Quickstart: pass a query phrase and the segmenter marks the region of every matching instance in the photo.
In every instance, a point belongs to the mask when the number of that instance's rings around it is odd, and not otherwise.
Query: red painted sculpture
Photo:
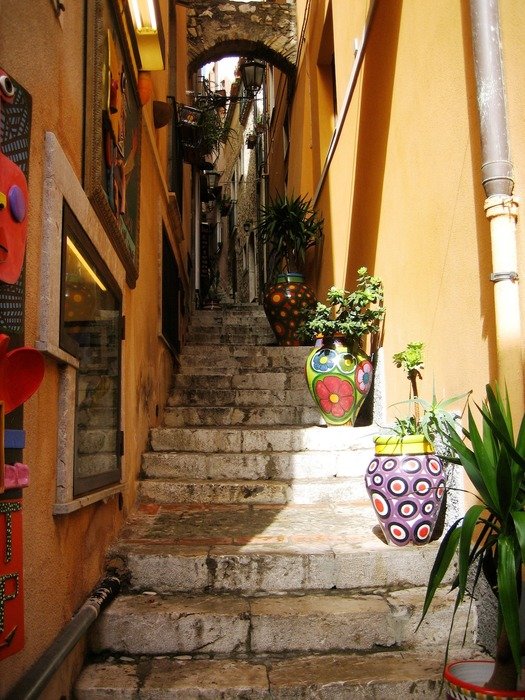
[[[0,661],[20,651],[24,646],[23,544],[21,489],[29,484],[29,470],[27,466],[16,461],[13,465],[4,464],[4,436],[6,448],[22,449],[24,445],[25,434],[23,430],[4,430],[4,416],[28,399],[38,389],[44,374],[44,361],[39,352],[32,348],[23,347],[8,351],[9,336],[0,334]],[[1,152],[2,143],[0,139],[0,283],[16,284],[20,277],[24,260],[27,232],[28,190],[25,176],[21,169]],[[4,105],[12,104],[15,96],[15,85],[4,71],[0,68],[0,114]]]
[[[15,284],[20,276],[24,259],[27,235],[28,188],[25,176],[20,168],[2,153],[0,143],[0,281],[10,284]],[[3,103],[9,104],[13,101],[15,90],[12,82],[6,73],[0,68],[0,110]]]

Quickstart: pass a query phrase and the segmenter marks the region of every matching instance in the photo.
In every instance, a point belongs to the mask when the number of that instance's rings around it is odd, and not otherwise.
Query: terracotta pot
[[[153,117],[154,125],[156,129],[162,128],[168,124],[172,118],[173,114],[173,109],[172,105],[166,102],[158,101],[153,101]]]
[[[475,698],[479,700],[509,700],[515,698],[525,698],[525,690],[508,691],[491,689],[484,686],[492,675],[494,664],[493,660],[468,660],[449,663],[444,671],[445,686],[448,700],[471,700]]]
[[[304,283],[304,275],[297,273],[278,274],[277,283],[268,287],[263,299],[263,306],[268,319],[280,346],[298,346],[302,344],[297,334],[301,313],[304,309],[316,307],[316,297],[310,287]]]
[[[376,438],[375,456],[370,463],[365,474],[366,488],[387,542],[399,546],[404,546],[408,544],[421,545],[430,541],[441,507],[445,490],[445,479],[441,462],[434,452],[433,446],[421,435],[414,435],[404,437],[392,436]]]
[[[371,387],[373,370],[369,357],[359,349],[349,347],[343,339],[319,337],[313,349],[306,360],[305,373],[309,390],[327,425],[354,425],[360,409]]]

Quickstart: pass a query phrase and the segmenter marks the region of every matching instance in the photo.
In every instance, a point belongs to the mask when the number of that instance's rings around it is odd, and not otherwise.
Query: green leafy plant
[[[407,344],[407,347],[401,352],[394,354],[393,360],[397,367],[403,369],[406,373],[411,385],[414,398],[418,395],[417,388],[417,378],[422,379],[420,370],[424,369],[423,352],[424,344],[421,342],[412,342]]]
[[[355,291],[349,292],[335,286],[331,287],[327,294],[327,303],[318,302],[315,308],[305,310],[299,329],[299,336],[306,340],[313,340],[317,334],[327,337],[341,336],[348,340],[349,344],[358,343],[363,336],[378,332],[380,324],[386,311],[382,305],[383,299],[383,287],[380,278],[369,275],[366,267],[361,267],[357,272],[357,281]]]
[[[300,272],[304,267],[306,252],[309,248],[318,244],[322,238],[323,220],[312,207],[311,200],[299,196],[290,198],[286,195],[279,195],[265,207],[261,208],[259,223],[257,227],[260,241],[270,246],[275,269],[279,272]]]
[[[220,144],[231,143],[233,137],[236,132],[231,126],[227,124],[218,112],[214,109],[204,109],[199,123],[200,131],[200,136],[199,149],[202,154],[207,154],[218,153],[220,148]]]
[[[454,615],[466,595],[473,594],[483,572],[498,603],[498,637],[494,673],[486,685],[493,689],[515,690],[521,667],[521,657],[525,650],[520,629],[519,613],[521,592],[521,575],[525,551],[525,417],[522,418],[518,433],[515,439],[508,394],[503,398],[497,386],[494,390],[487,384],[485,401],[481,407],[477,405],[482,421],[481,434],[469,406],[467,427],[463,429],[464,442],[456,431],[446,427],[441,433],[443,439],[458,457],[450,460],[462,465],[476,491],[477,503],[471,506],[464,516],[453,523],[443,538],[430,574],[421,620],[427,615],[431,602],[447,571],[457,556],[458,572],[451,589],[456,590]]]
[[[431,402],[419,397],[417,381],[422,379],[421,371],[424,367],[424,359],[423,354],[424,344],[420,342],[410,342],[404,350],[393,355],[393,360],[397,367],[404,370],[410,383],[410,398],[406,401],[398,403],[393,406],[407,404],[413,409],[410,415],[402,417],[396,417],[393,429],[396,434],[401,437],[422,434],[429,443],[434,444],[438,435],[446,430],[458,431],[457,415],[448,409],[469,396],[471,392],[464,393],[447,399],[438,400],[434,387]]]

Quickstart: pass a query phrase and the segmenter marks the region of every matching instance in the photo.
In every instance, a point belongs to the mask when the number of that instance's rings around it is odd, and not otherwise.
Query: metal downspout
[[[193,187],[193,200],[194,210],[193,214],[194,220],[194,266],[194,286],[195,292],[194,307],[199,309],[201,304],[200,291],[200,282],[201,276],[200,272],[201,258],[201,219],[200,180],[196,168],[192,167]]]
[[[518,416],[523,415],[524,405],[522,339],[517,263],[516,228],[518,213],[518,200],[513,194],[514,184],[508,134],[505,89],[503,73],[498,0],[470,0],[471,25],[482,152],[482,182],[486,196],[484,208],[490,224],[494,291],[497,363],[497,374],[500,385],[507,384],[513,412]]]
[[[31,700],[39,698],[55,672],[101,612],[116,596],[120,592],[121,580],[116,576],[107,576],[93,591],[90,596],[46,651],[26,673],[8,694],[5,700]]]

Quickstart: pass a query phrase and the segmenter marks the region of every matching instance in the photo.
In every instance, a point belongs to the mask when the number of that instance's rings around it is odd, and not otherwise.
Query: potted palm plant
[[[368,335],[378,333],[381,320],[384,316],[382,284],[380,278],[369,275],[366,267],[358,269],[356,288],[351,292],[333,286],[327,293],[327,303],[317,302],[316,308],[304,310],[299,332],[301,337],[311,342],[316,339],[315,345],[307,358],[305,370],[310,393],[328,425],[353,425],[371,387],[373,370],[372,359],[362,347],[364,338]]]
[[[322,237],[323,220],[313,208],[311,201],[301,196],[291,197],[279,195],[261,210],[257,229],[260,241],[269,246],[270,260],[270,277],[272,281],[265,291],[263,305],[271,326],[280,345],[300,345],[300,339],[297,332],[302,309],[314,306],[316,301],[314,293],[304,282],[304,269],[306,258],[306,251],[320,242]]]
[[[402,351],[393,356],[394,364],[405,371],[410,384],[410,397],[408,401],[411,408],[409,415],[397,418],[389,433],[375,438],[375,455],[368,466],[365,476],[366,487],[383,533],[388,543],[400,546],[411,544],[420,545],[428,543],[431,539],[444,501],[446,481],[442,461],[435,453],[435,442],[440,430],[446,427],[452,431],[458,430],[456,418],[448,408],[468,395],[462,395],[438,401],[434,390],[431,402],[419,397],[418,380],[422,379],[421,371],[424,367],[423,342],[412,342]],[[441,451],[446,456],[451,452],[441,445]]]
[[[498,614],[498,635],[494,661],[463,661],[446,665],[444,678],[452,697],[494,699],[525,697],[525,689],[517,690],[522,667],[521,658],[525,651],[524,637],[519,615],[525,546],[525,416],[521,420],[518,432],[514,431],[508,396],[503,397],[498,389],[487,385],[485,402],[478,408],[482,424],[481,433],[469,407],[467,427],[463,429],[463,441],[456,431],[442,430],[442,438],[458,456],[456,461],[461,464],[476,491],[476,501],[463,516],[451,525],[442,540],[429,578],[422,619],[427,615],[431,602],[449,567],[457,560],[457,574],[453,584],[456,595],[455,611],[466,595],[474,595],[483,577],[496,598]]]

